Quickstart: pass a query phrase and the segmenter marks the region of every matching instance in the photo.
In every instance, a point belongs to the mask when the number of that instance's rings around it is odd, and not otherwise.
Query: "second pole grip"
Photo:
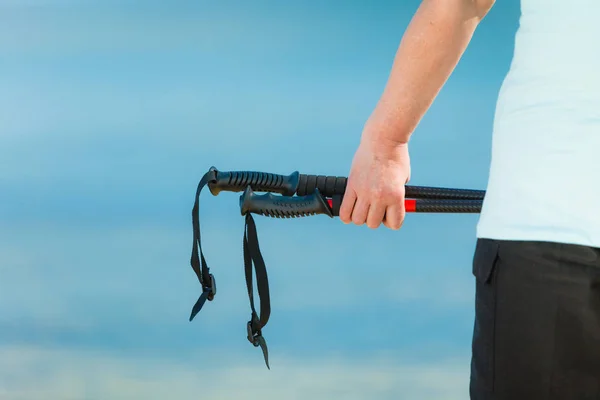
[[[330,217],[334,217],[332,211],[327,201],[320,193],[317,188],[312,194],[304,196],[288,196],[276,195],[272,193],[260,194],[256,194],[249,185],[240,197],[240,208],[242,216],[251,213],[277,218],[289,218],[304,217],[313,215],[324,214]]]

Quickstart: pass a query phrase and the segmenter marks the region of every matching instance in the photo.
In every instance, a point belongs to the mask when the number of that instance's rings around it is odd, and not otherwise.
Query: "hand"
[[[404,199],[405,195],[405,184],[410,180],[410,161],[407,143],[399,143],[384,139],[378,138],[365,132],[353,159],[343,200],[340,209],[339,216],[342,221],[347,224],[351,222],[359,226],[366,222],[367,226],[372,229],[378,228],[382,223],[387,227],[394,230],[400,229],[403,223],[405,215]]]

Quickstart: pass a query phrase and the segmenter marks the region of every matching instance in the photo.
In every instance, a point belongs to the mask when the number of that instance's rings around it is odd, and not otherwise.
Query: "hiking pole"
[[[271,192],[289,196],[296,195],[301,196],[313,193],[317,188],[326,198],[344,194],[348,178],[337,176],[315,175],[300,174],[296,171],[288,175],[251,171],[219,171],[213,167],[207,173],[210,177],[207,182],[211,193],[216,196],[222,191],[243,192],[249,185],[254,192]],[[437,187],[405,185],[405,198],[460,200],[484,200],[485,190],[458,189]]]
[[[212,301],[216,294],[216,281],[207,264],[201,246],[199,207],[200,194],[204,187],[208,186],[211,193],[215,196],[224,191],[233,192],[243,192],[239,199],[240,210],[245,219],[243,246],[245,277],[251,309],[251,319],[246,323],[247,338],[251,344],[262,349],[265,362],[269,369],[267,344],[261,333],[270,316],[270,297],[267,273],[264,260],[260,251],[256,227],[252,214],[256,214],[279,218],[291,218],[323,214],[332,218],[338,216],[347,183],[347,177],[301,174],[297,171],[287,175],[253,171],[219,171],[212,166],[199,182],[192,211],[193,243],[190,263],[201,285],[202,292],[192,309],[189,319],[191,321],[202,308],[206,301]],[[407,212],[424,213],[479,213],[486,191],[480,190],[462,189],[405,185],[405,208]],[[256,277],[258,296],[260,300],[260,313],[256,312],[253,293],[253,269]],[[256,192],[268,192],[261,195]]]
[[[291,196],[275,195],[271,193],[263,194],[256,194],[249,185],[240,197],[240,204],[241,214],[253,213],[269,217],[282,218],[292,218],[323,214],[333,218],[339,216],[339,212],[343,199],[343,195],[335,195],[330,198],[323,196],[317,187],[312,194],[301,196]],[[406,213],[480,213],[482,204],[482,200],[465,199],[405,199],[404,204]]]

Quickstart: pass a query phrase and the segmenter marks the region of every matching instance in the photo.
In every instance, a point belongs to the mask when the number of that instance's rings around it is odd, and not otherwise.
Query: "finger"
[[[404,222],[405,214],[405,209],[403,203],[401,206],[397,205],[388,206],[386,210],[383,224],[390,229],[397,230],[401,228]]]
[[[367,219],[366,223],[369,228],[374,229],[378,228],[381,224],[384,218],[386,210],[386,206],[379,204],[371,204],[368,212]]]
[[[356,201],[354,208],[352,212],[352,222],[357,225],[363,225],[366,221],[369,209],[370,206],[368,202],[359,197]]]
[[[339,212],[339,217],[342,222],[346,224],[350,223],[351,221],[353,209],[357,198],[356,192],[352,189],[347,189],[343,197]]]

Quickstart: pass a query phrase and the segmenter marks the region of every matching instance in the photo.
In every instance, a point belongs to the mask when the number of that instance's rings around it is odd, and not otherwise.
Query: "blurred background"
[[[323,216],[294,220],[255,219],[270,278],[272,314],[264,333],[270,349],[271,370],[266,370],[260,350],[247,343],[245,329],[250,313],[243,272],[242,247],[243,223],[236,194],[202,195],[201,218],[205,257],[218,282],[218,295],[190,324],[187,317],[201,290],[189,263],[192,239],[191,212],[197,182],[211,165],[223,170],[257,170],[287,174],[296,170],[310,174],[347,175],[363,127],[384,86],[400,39],[420,1],[308,0],[104,1],[0,0],[0,399],[335,399],[467,399],[474,290],[471,264],[477,215],[409,215],[401,231],[350,226]],[[497,93],[511,60],[514,33],[518,25],[519,1],[499,1],[479,28],[463,60],[416,131],[411,142],[412,184],[484,189],[487,181],[492,124]]]

